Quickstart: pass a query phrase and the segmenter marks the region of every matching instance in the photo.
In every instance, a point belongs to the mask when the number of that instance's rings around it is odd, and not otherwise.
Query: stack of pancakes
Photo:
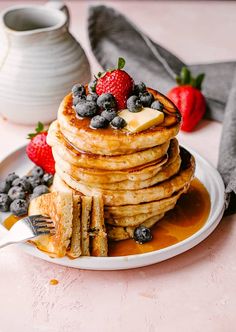
[[[194,159],[189,152],[179,147],[178,142],[175,137],[178,133],[181,119],[179,112],[176,108],[166,97],[154,90],[148,89],[164,106],[163,111],[165,115],[163,124],[158,125],[137,133],[130,133],[124,129],[120,130],[109,128],[96,130],[89,127],[90,120],[86,118],[78,118],[73,107],[71,94],[65,97],[59,108],[57,121],[53,122],[49,129],[47,140],[52,149],[56,164],[56,172],[53,187],[56,192],[70,191],[77,195],[86,196],[98,196],[103,198],[106,230],[109,238],[116,241],[131,238],[135,228],[141,225],[151,227],[164,216],[168,210],[173,209],[178,199],[182,193],[186,192],[194,175],[195,163]]]

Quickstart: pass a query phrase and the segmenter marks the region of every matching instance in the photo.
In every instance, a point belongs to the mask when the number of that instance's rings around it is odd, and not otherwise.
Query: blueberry
[[[156,99],[153,103],[152,101],[151,108],[161,111],[164,109],[164,105],[157,100]]]
[[[49,187],[52,185],[53,181],[53,175],[48,173],[45,173],[42,179],[42,183]]]
[[[148,242],[152,240],[152,235],[150,229],[144,226],[140,226],[136,228],[135,227],[134,234],[134,240],[141,244]]]
[[[100,115],[97,115],[92,118],[90,123],[90,127],[94,129],[102,128],[106,128],[108,126],[109,122],[104,117]]]
[[[143,106],[146,107],[150,107],[154,99],[153,95],[147,91],[143,93],[141,93],[140,92],[139,97]]]
[[[95,79],[88,84],[88,89],[90,93],[96,92],[96,89],[97,79]]]
[[[47,186],[45,185],[40,185],[36,187],[35,187],[33,191],[33,195],[35,195],[40,196],[44,194],[49,193],[49,190]]]
[[[86,96],[84,95],[80,96],[73,97],[73,104],[74,108],[79,102],[82,102],[86,100]]]
[[[101,116],[105,118],[108,122],[111,122],[117,115],[116,111],[114,110],[104,110],[101,114]]]
[[[29,176],[24,176],[22,179],[26,178],[30,184],[31,185],[31,189],[33,189],[41,184],[42,184],[42,178],[41,178],[37,176],[32,176],[33,175]]]
[[[11,173],[9,173],[6,179],[6,181],[10,183],[10,186],[14,180],[18,178],[19,178],[19,176],[15,174],[15,172]]]
[[[79,96],[81,96],[85,94],[85,87],[81,84],[75,84],[72,88],[72,93],[74,97]]]
[[[84,101],[86,102],[79,103],[77,104],[75,109],[76,109],[77,114],[82,117],[93,117],[97,112],[97,106],[96,102],[92,101]]]
[[[10,197],[6,194],[4,193],[0,193],[0,211],[3,212],[8,212],[9,210],[10,205],[11,201]]]
[[[22,199],[17,199],[13,201],[10,206],[10,210],[14,215],[19,216],[26,215],[28,211],[28,202],[26,200]]]
[[[127,101],[127,108],[128,108],[130,112],[139,112],[141,111],[143,106],[142,105],[141,101],[138,96],[132,95],[134,96],[129,97]]]
[[[139,83],[134,85],[134,87],[133,91],[135,95],[139,96],[139,93],[142,93],[146,91],[146,86],[143,82],[139,82]]]
[[[1,181],[0,182],[0,193],[8,193],[9,190],[11,186],[11,184],[5,180]]]
[[[118,116],[116,116],[111,122],[111,126],[115,128],[116,129],[121,129],[126,126],[126,122],[122,117]]]
[[[93,94],[88,94],[87,97],[87,101],[92,101],[96,102],[98,98],[98,95],[95,93],[91,93]]]
[[[13,202],[16,199],[25,199],[26,195],[25,191],[20,187],[16,186],[14,186],[9,190],[8,195]]]
[[[104,93],[99,96],[97,100],[97,105],[102,108],[105,109],[115,109],[116,107],[116,101],[113,95],[109,93]]]
[[[41,167],[37,166],[36,166],[32,169],[31,174],[32,176],[37,177],[42,177],[44,173],[43,169]]]
[[[20,187],[25,191],[30,192],[31,188],[30,182],[25,178],[23,179],[18,178],[14,180],[12,184],[12,186],[16,186]]]

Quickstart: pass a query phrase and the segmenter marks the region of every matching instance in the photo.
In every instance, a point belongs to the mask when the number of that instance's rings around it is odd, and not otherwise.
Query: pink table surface
[[[83,271],[57,266],[26,255],[16,248],[10,247],[0,251],[0,332],[13,332],[17,331],[32,332],[63,332],[86,331],[111,332],[125,331],[166,332],[179,331],[230,332],[235,331],[236,287],[236,215],[223,219],[219,226],[209,238],[193,249],[175,258],[149,267],[126,271],[106,272]],[[102,1],[125,13],[129,13],[129,17],[154,39],[178,54],[187,62],[203,62],[235,59],[236,47],[234,40],[236,2],[182,2],[116,1],[112,2]],[[217,162],[221,125],[215,122],[203,121],[193,134],[179,134],[180,141],[192,147],[215,165]],[[100,68],[90,51],[86,31],[86,14],[88,5],[93,1],[68,1],[72,16],[71,30],[84,46],[95,72]],[[0,145],[1,157],[26,142],[25,136],[32,128],[12,124],[0,119]],[[22,2],[0,1],[0,10],[10,4]],[[48,283],[53,278],[59,279],[59,284],[55,287]]]

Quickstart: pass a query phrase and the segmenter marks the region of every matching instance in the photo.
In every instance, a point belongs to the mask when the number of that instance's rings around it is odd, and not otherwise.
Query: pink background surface
[[[58,266],[31,257],[11,246],[0,251],[0,332],[13,332],[17,331],[32,332],[100,331],[105,332],[132,331],[163,332],[181,331],[230,332],[235,331],[236,285],[236,227],[234,223],[236,219],[235,215],[223,219],[216,231],[205,241],[186,253],[162,263],[152,266],[129,271],[99,272],[76,270]],[[103,1],[125,13],[129,13],[129,17],[154,39],[176,53],[189,63],[228,60],[235,60],[236,45],[233,39],[236,28],[235,12],[236,2],[185,2]],[[180,141],[196,150],[216,166],[222,125],[215,122],[203,121],[193,134],[179,134]],[[94,72],[98,71],[99,67],[90,50],[86,32],[86,19],[87,7],[94,1],[67,1],[71,13],[71,30],[85,48]],[[32,128],[13,125],[0,118],[0,145],[1,157],[26,142],[25,136]],[[0,9],[22,1],[0,1]],[[59,283],[56,287],[48,284],[52,278],[58,279]]]

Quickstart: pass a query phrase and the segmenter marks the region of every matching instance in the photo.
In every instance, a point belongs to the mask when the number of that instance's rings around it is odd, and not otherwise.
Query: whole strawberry
[[[111,93],[115,98],[117,103],[118,109],[122,109],[126,108],[126,104],[127,100],[131,93],[133,89],[134,83],[133,79],[124,71],[122,70],[125,65],[125,61],[123,58],[119,58],[118,63],[118,69],[110,70],[102,74],[98,79],[96,85],[96,92],[99,96],[104,93]]]
[[[175,79],[179,85],[170,90],[167,96],[176,106],[179,110],[182,116],[182,121],[181,130],[188,132],[192,131],[197,124],[201,119],[203,117],[206,110],[206,104],[205,99],[201,91],[201,85],[203,81],[205,74],[199,74],[195,79],[191,74],[189,70],[184,66],[181,71],[180,76]]]
[[[47,173],[54,174],[55,172],[55,162],[52,154],[52,150],[50,146],[46,143],[47,132],[44,128],[44,125],[40,122],[39,122],[36,129],[36,132],[34,133],[29,134],[28,137],[30,141],[26,149],[26,152],[29,158],[33,162],[38,166],[42,167],[45,172]]]

